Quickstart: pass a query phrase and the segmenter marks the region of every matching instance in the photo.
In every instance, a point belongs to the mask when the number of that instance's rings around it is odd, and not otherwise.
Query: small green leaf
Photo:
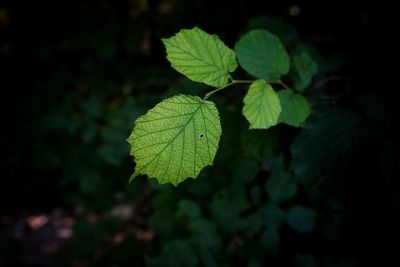
[[[262,218],[264,224],[268,227],[277,228],[281,226],[286,220],[286,215],[284,211],[277,205],[279,203],[274,203],[270,202],[270,203],[262,207],[261,207],[259,211]]]
[[[244,99],[243,114],[250,123],[250,129],[266,129],[277,124],[281,111],[281,107],[278,95],[276,93],[269,84],[262,80],[258,80],[252,83]]]
[[[291,198],[295,195],[297,191],[297,187],[295,182],[292,176],[287,172],[282,171],[273,172],[265,184],[265,188],[271,200],[275,202],[279,202],[287,200]]]
[[[221,133],[221,128],[218,111],[213,102],[203,100],[196,96],[179,95],[162,101],[144,115],[138,118],[132,133],[127,141],[131,144],[131,155],[135,157],[136,167],[135,172],[131,179],[140,174],[146,174],[150,177],[154,177],[158,179],[159,183],[165,183],[170,182],[175,185],[190,177],[196,178],[202,169],[208,165],[212,165],[218,146]]]
[[[279,117],[279,122],[287,124],[295,127],[299,127],[308,117],[310,115],[311,111],[309,104],[306,98],[301,95],[294,93],[291,89],[286,89],[280,91],[277,93],[279,97],[282,110]]]
[[[237,55],[240,66],[250,74],[261,79],[271,80],[280,79],[281,76],[289,72],[289,57],[279,38],[268,31],[264,30],[254,30],[242,36],[235,46],[235,51]]]
[[[293,88],[300,92],[304,92],[306,87],[309,85],[312,79],[317,72],[318,68],[316,63],[307,52],[301,52],[300,53],[296,53],[292,55],[291,61],[291,65],[292,69],[290,75],[293,81]]]
[[[277,229],[272,227],[270,228],[268,228],[262,233],[261,238],[261,244],[263,248],[267,250],[267,253],[276,253],[279,247],[280,241],[280,236]]]
[[[197,26],[192,29],[186,29],[182,30],[173,37],[166,39],[162,39],[167,51],[167,58],[170,62],[172,67],[179,72],[186,76],[190,79],[197,82],[201,82],[214,87],[221,87],[227,84],[230,76],[229,73],[233,71],[237,68],[237,64],[234,51],[229,48],[215,35],[211,35],[203,31]]]

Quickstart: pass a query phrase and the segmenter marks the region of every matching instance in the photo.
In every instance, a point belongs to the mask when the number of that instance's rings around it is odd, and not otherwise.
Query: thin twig
[[[289,86],[286,85],[283,81],[279,80],[272,80],[270,81],[265,81],[269,84],[278,84],[285,88],[286,89],[290,89]]]
[[[230,76],[231,82],[222,87],[216,89],[209,92],[205,95],[203,99],[205,100],[209,98],[212,95],[233,85],[238,84],[252,83],[256,80],[233,80]],[[279,80],[266,80],[265,82],[269,84],[278,84],[285,88],[285,89],[289,89],[289,88],[283,81]]]
[[[204,97],[203,99],[205,100],[209,98],[211,95],[220,91],[235,84],[244,83],[251,83],[254,81],[250,80],[231,80],[233,81],[229,83],[222,87],[216,89],[207,93]]]

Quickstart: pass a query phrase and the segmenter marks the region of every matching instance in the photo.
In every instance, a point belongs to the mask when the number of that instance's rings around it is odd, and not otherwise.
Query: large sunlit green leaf
[[[242,36],[235,46],[235,51],[237,55],[240,66],[250,74],[261,79],[271,80],[280,79],[281,76],[289,72],[289,57],[279,38],[268,31],[264,30],[254,30]]]
[[[287,124],[295,127],[299,127],[308,117],[310,115],[311,111],[309,104],[306,98],[301,95],[294,93],[291,89],[286,89],[280,91],[277,93],[279,97],[282,110],[279,117],[279,122]]]
[[[175,185],[189,177],[196,178],[202,169],[208,165],[212,164],[217,150],[221,132],[220,120],[218,112],[213,102],[203,100],[196,96],[179,95],[162,101],[144,115],[138,118],[132,133],[127,141],[131,144],[131,155],[135,157],[136,167],[135,172],[131,179],[140,174],[146,174],[150,177],[156,177],[160,184],[170,182]]]
[[[279,97],[269,84],[262,80],[258,80],[252,83],[244,99],[243,115],[244,115],[250,124],[250,129],[266,129],[277,124],[281,111],[281,107]]]
[[[170,62],[172,67],[189,78],[194,81],[201,82],[214,87],[220,87],[228,83],[229,77],[229,73],[233,71],[237,68],[237,64],[234,51],[229,48],[215,35],[211,35],[196,27],[192,29],[186,29],[182,30],[174,36],[170,38],[162,39],[167,51],[167,58]]]

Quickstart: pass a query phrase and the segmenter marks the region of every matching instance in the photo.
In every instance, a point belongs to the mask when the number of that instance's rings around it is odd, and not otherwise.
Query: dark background
[[[181,0],[149,1],[2,1],[0,5],[1,136],[0,231],[0,266],[111,266],[145,266],[145,254],[149,266],[212,266],[207,257],[211,257],[217,266],[364,266],[368,263],[378,266],[399,266],[399,183],[396,169],[398,165],[397,96],[394,80],[397,76],[396,44],[396,9],[382,2],[374,4],[363,1],[185,1]],[[325,60],[318,60],[320,71],[313,83],[314,89],[307,94],[310,100],[327,99],[323,104],[316,104],[323,114],[311,121],[311,140],[322,148],[309,158],[305,149],[305,162],[292,161],[291,148],[300,131],[282,127],[276,131],[285,133],[280,150],[286,156],[285,167],[297,175],[298,164],[317,169],[329,163],[320,176],[330,178],[324,189],[319,188],[315,198],[299,180],[297,195],[293,198],[278,205],[283,211],[300,204],[317,214],[314,230],[304,235],[285,226],[279,230],[280,243],[274,248],[262,244],[262,227],[250,235],[251,229],[258,229],[257,223],[248,219],[246,230],[226,230],[216,214],[238,207],[230,197],[216,205],[220,195],[243,196],[251,206],[236,213],[238,219],[257,213],[269,199],[261,193],[257,201],[249,200],[268,175],[268,171],[252,168],[256,162],[240,148],[232,148],[229,143],[240,144],[242,128],[230,125],[239,120],[246,127],[239,113],[229,113],[229,103],[240,105],[243,94],[238,88],[231,96],[217,95],[221,115],[232,119],[225,123],[224,136],[227,143],[220,148],[221,158],[197,180],[189,180],[176,188],[166,186],[162,187],[142,176],[127,184],[134,167],[126,141],[136,118],[163,98],[179,93],[204,95],[207,88],[186,80],[169,66],[160,39],[196,25],[210,33],[216,33],[230,48],[248,28],[249,19],[261,16],[276,17],[293,26],[298,31],[298,38],[286,44],[288,48],[301,44],[312,45]],[[202,210],[204,218],[217,225],[218,235],[207,229],[206,235],[220,239],[219,245],[208,254],[202,245],[192,245],[191,208],[183,208],[182,200],[190,200]],[[355,117],[368,122],[356,131],[349,131],[349,138],[357,141],[349,157],[337,163],[333,158],[338,151],[323,148],[336,138],[328,135]],[[331,108],[347,112],[340,120],[329,112]],[[328,120],[334,122],[327,127],[328,137],[318,132]],[[238,176],[251,176],[244,184],[232,182]],[[188,259],[170,263],[174,257]],[[194,252],[186,250],[188,241]]]

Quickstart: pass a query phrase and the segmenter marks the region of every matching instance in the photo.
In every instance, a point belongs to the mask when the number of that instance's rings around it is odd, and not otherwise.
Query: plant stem
[[[233,81],[229,83],[222,87],[216,89],[207,93],[204,97],[203,99],[205,100],[207,99],[213,94],[222,90],[235,84],[244,83],[251,83],[254,81],[250,80],[231,80]]]
[[[206,94],[203,99],[204,100],[208,99],[210,96],[233,85],[237,84],[252,83],[256,80],[234,80],[231,78],[232,81],[224,86],[211,91]],[[285,89],[289,89],[289,88],[283,81],[279,80],[267,80],[266,83],[271,84],[278,84],[285,88]]]
[[[286,85],[283,81],[279,80],[272,80],[270,81],[266,81],[267,83],[272,84],[278,84],[282,86],[282,87],[286,89],[290,89],[289,86]]]

